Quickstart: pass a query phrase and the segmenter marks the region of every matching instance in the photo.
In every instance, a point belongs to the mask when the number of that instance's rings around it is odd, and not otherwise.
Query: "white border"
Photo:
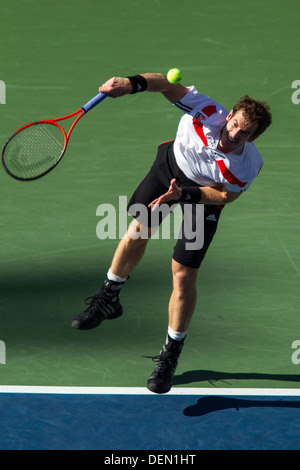
[[[147,395],[158,396],[145,388],[139,387],[93,387],[39,386],[25,386],[3,385],[0,388],[0,393],[12,393],[35,394],[68,394],[72,395],[76,394],[81,395]],[[221,396],[300,396],[300,389],[281,389],[245,388],[177,388],[175,387],[165,395],[172,395]]]

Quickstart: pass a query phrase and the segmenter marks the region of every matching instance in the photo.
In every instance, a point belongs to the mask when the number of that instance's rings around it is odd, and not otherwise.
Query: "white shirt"
[[[262,157],[252,142],[246,142],[241,155],[225,153],[218,148],[221,130],[226,124],[227,110],[210,98],[197,92],[196,87],[189,87],[189,92],[174,105],[186,113],[180,120],[174,145],[174,152],[176,161],[179,167],[189,179],[202,186],[216,186],[224,183],[228,191],[239,192],[246,190],[257,176],[263,164]]]

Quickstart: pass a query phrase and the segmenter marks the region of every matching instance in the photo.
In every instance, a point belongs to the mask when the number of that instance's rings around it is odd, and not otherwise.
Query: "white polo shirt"
[[[263,164],[262,156],[257,150],[253,142],[245,142],[242,154],[238,155],[224,152],[217,148],[221,131],[226,124],[227,110],[210,98],[199,93],[195,87],[189,87],[189,92],[174,105],[186,114],[180,120],[174,145],[174,153],[177,164],[187,177],[201,186],[216,186],[224,183],[228,191],[239,192],[246,190],[257,176]]]

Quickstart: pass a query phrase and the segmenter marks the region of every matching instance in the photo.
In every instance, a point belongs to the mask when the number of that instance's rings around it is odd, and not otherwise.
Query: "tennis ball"
[[[174,69],[170,69],[167,74],[167,79],[170,83],[175,84],[179,83],[180,82],[182,78],[182,74],[180,70],[177,68],[172,68]]]

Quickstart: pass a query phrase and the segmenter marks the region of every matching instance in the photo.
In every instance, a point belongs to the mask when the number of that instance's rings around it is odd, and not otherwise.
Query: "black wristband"
[[[194,203],[200,203],[202,194],[201,191],[201,189],[197,187],[189,187],[183,186],[185,187],[181,187],[182,191],[182,195],[180,199],[180,201]]]
[[[134,75],[136,76],[130,76],[126,77],[130,80],[132,87],[132,92],[129,94],[134,94],[138,92],[142,92],[146,90],[147,88],[147,81],[143,76],[139,75]]]

